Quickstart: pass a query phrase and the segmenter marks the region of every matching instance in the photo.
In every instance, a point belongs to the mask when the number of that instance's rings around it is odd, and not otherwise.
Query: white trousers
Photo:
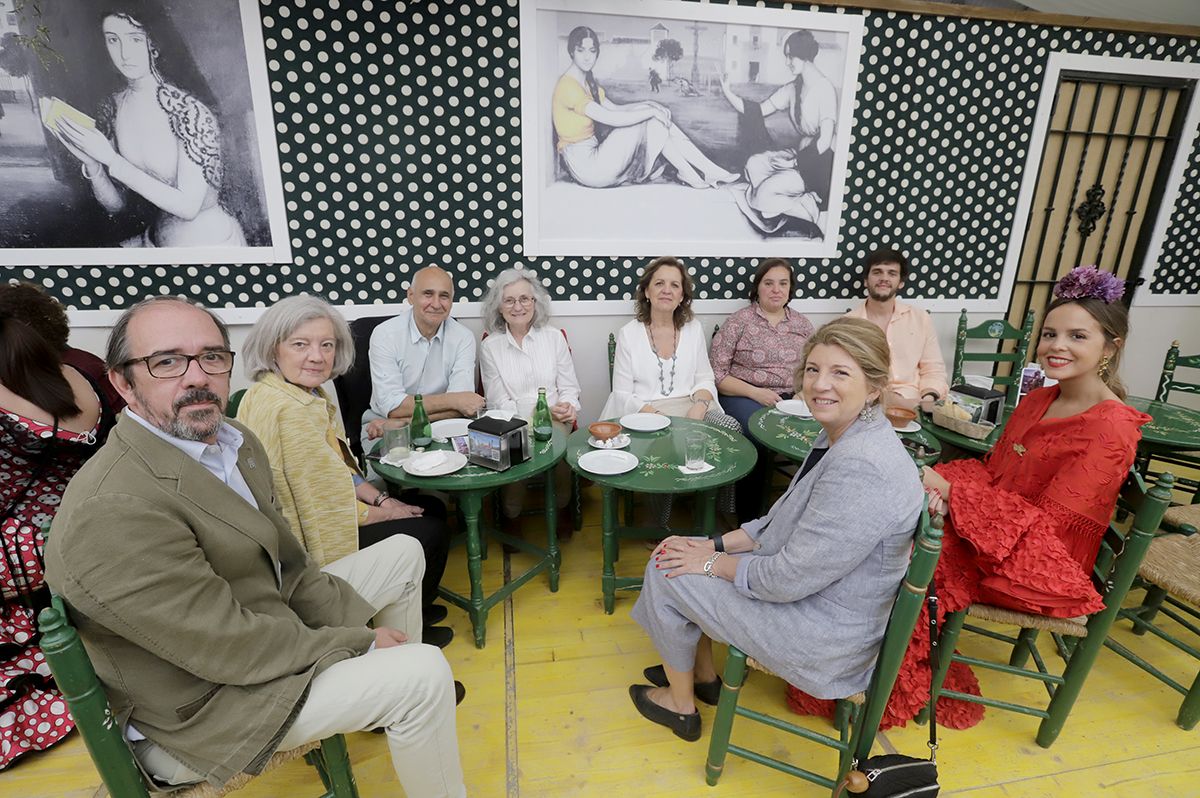
[[[412,538],[398,534],[326,566],[323,570],[345,580],[376,609],[375,626],[395,628],[409,635],[410,644],[380,649],[333,664],[314,678],[305,701],[279,748],[285,750],[337,734],[385,727],[395,772],[408,798],[462,798],[466,793],[457,740],[453,679],[450,667],[439,648],[419,643],[421,630],[421,583],[425,564],[420,544]],[[151,752],[137,752],[148,770],[176,784],[199,780],[199,773],[186,780],[177,770],[153,767]],[[162,764],[179,765],[170,759]]]

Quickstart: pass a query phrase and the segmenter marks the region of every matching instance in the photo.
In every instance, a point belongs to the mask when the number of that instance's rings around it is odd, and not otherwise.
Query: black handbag
[[[927,598],[930,632],[931,693],[929,707],[929,758],[925,759],[899,754],[886,754],[852,762],[850,771],[838,786],[837,797],[847,793],[868,798],[934,798],[940,791],[936,760],[937,741],[936,736],[936,709],[932,694],[932,675],[938,668],[938,641],[937,598],[934,584],[930,582]]]

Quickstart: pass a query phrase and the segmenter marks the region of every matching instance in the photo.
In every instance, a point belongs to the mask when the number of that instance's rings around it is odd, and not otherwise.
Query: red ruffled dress
[[[1060,390],[1055,386],[1030,392],[1014,412],[997,444],[984,460],[958,460],[933,467],[952,485],[949,516],[944,526],[943,547],[935,575],[942,615],[978,603],[1064,618],[1094,613],[1104,606],[1089,576],[1122,486],[1135,457],[1141,426],[1152,418],[1118,401],[1104,401],[1080,414],[1065,418],[1042,418]],[[885,728],[905,724],[928,702],[930,674],[927,609],[923,608],[881,725]],[[942,697],[937,708],[939,723],[951,728],[968,728],[981,721],[984,707]],[[788,705],[799,714],[831,715],[833,702],[817,700],[789,685],[787,691]],[[945,688],[980,695],[978,682],[968,666],[954,662],[947,675]]]
[[[49,602],[43,575],[44,529],[53,518],[69,480],[98,447],[107,427],[103,419],[87,434],[59,430],[0,408],[0,513],[0,542],[4,551],[0,561],[0,771],[28,752],[46,749],[63,738],[75,725],[55,684],[38,643],[35,614]]]

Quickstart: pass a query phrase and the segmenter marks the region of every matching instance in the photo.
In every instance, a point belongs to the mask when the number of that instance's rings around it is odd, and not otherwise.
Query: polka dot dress
[[[74,725],[38,644],[35,613],[48,602],[43,575],[44,529],[53,518],[69,479],[96,448],[96,430],[84,436],[59,430],[57,437],[53,428],[0,409],[0,511],[5,512],[0,524],[4,554],[0,566],[0,770],[28,752],[43,750],[62,739]]]
[[[301,291],[320,295],[337,304],[400,303],[410,276],[425,265],[440,265],[455,273],[461,299],[478,302],[493,276],[512,265],[528,265],[547,278],[554,300],[630,298],[638,273],[647,258],[527,256],[523,249],[519,16],[517,0],[457,0],[453,2],[397,2],[378,0],[260,0],[259,5],[293,263],[171,266],[0,267],[0,278],[37,281],[75,309],[123,309],[149,293],[179,292],[215,308],[264,306]],[[916,268],[907,290],[912,295],[968,300],[997,297],[1048,54],[1055,51],[1164,61],[1196,61],[1200,45],[1196,38],[826,7],[797,1],[771,7],[863,15],[865,28],[838,257],[797,263],[801,298],[858,300],[862,292],[857,263],[874,248],[888,244],[906,251]],[[1200,143],[1193,151],[1153,278],[1153,292],[1200,294],[1200,272],[1193,257],[1200,247]],[[699,299],[743,298],[756,262],[747,258],[693,258]],[[235,7],[235,0],[211,0],[216,14]]]

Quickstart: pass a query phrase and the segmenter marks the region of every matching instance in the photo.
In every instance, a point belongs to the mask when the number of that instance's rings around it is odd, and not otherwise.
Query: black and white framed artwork
[[[863,30],[862,18],[852,15],[647,0],[521,0],[521,54],[523,231],[525,255],[679,255],[829,257],[836,256]]]
[[[291,256],[257,0],[112,0],[52,0],[4,14],[0,38],[0,100],[5,111],[0,138],[0,264],[187,264],[291,261]],[[40,52],[19,43],[19,34],[27,35],[43,25],[54,52]]]

